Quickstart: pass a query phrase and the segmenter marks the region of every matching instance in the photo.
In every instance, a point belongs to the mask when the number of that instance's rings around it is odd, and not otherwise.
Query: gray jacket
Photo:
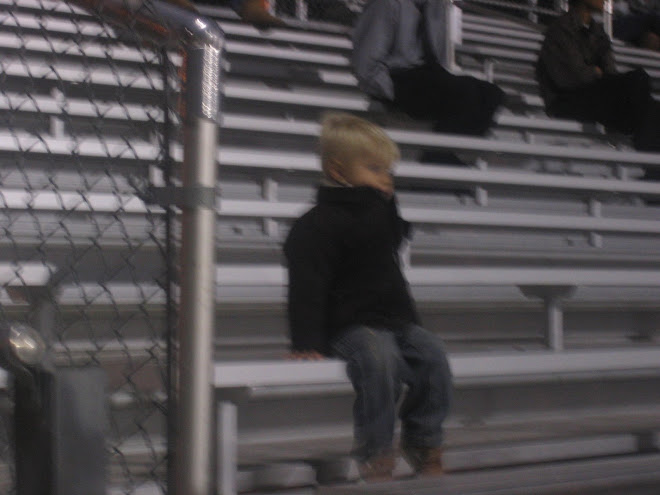
[[[391,71],[413,68],[424,65],[430,56],[437,62],[443,64],[445,57],[446,6],[444,0],[369,0],[357,21],[353,35],[353,47],[352,64],[360,88],[372,97],[393,101],[394,97],[393,83],[390,75]]]

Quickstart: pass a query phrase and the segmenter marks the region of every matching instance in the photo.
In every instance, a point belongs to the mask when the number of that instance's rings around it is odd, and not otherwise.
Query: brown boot
[[[359,473],[362,480],[369,482],[381,482],[393,480],[393,472],[395,464],[395,459],[393,453],[389,452],[374,456],[359,463]]]
[[[285,27],[287,23],[269,13],[268,8],[267,0],[244,0],[238,12],[238,13],[242,20],[251,24],[260,29],[265,29],[275,27]]]
[[[414,470],[416,474],[426,476],[437,476],[443,474],[442,451],[441,447],[423,447],[406,445],[401,447],[403,456]]]

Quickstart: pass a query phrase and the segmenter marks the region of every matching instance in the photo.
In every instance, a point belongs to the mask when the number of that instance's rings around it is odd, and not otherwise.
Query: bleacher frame
[[[499,61],[529,62],[540,35],[531,31],[507,29],[514,46],[499,36],[491,36],[494,47],[474,49],[470,45],[484,43],[483,33],[503,29],[475,21],[475,16],[465,15],[463,44],[457,47],[458,57],[478,55],[480,65],[463,69],[508,86],[507,92],[520,95],[525,111],[502,112],[497,118],[496,134],[483,139],[435,134],[406,122],[388,124],[388,132],[403,148],[452,150],[470,157],[469,167],[423,163],[408,155],[396,171],[404,193],[403,215],[423,229],[429,226],[441,232],[427,244],[413,240],[412,259],[423,250],[433,252],[437,265],[413,263],[408,272],[413,288],[497,286],[501,285],[547,287],[546,322],[550,329],[562,308],[550,297],[557,287],[591,286],[626,288],[660,286],[653,253],[639,254],[643,249],[619,252],[598,241],[598,236],[614,234],[625,240],[654,239],[659,231],[656,208],[644,203],[660,196],[660,184],[639,180],[639,168],[659,166],[658,154],[634,152],[603,135],[602,130],[571,121],[552,119],[543,116],[533,80],[507,71]],[[243,219],[263,224],[263,238],[271,250],[277,249],[290,221],[311,205],[306,191],[318,172],[317,160],[310,144],[319,131],[314,116],[330,107],[378,118],[369,100],[357,92],[355,78],[350,74],[346,54],[351,47],[342,29],[314,32],[296,29],[274,29],[266,33],[236,22],[236,16],[226,9],[203,9],[216,15],[227,37],[229,77],[224,86],[224,97],[235,107],[247,110],[226,112],[220,135],[230,134],[217,152],[217,162],[232,180],[263,185],[262,197],[234,194],[221,176],[222,195],[217,199],[216,224],[239,230]],[[44,7],[44,2],[24,0],[19,14],[8,17],[14,28],[27,30],[28,43],[21,64],[4,64],[5,74],[19,79],[27,75],[42,80],[44,88],[56,81],[71,83],[87,81],[107,90],[121,84],[141,95],[160,88],[157,77],[129,49],[110,47],[91,39],[105,33],[81,20],[77,31],[64,19],[71,13],[52,2],[52,9],[36,22],[26,12]],[[49,89],[22,101],[19,94],[2,94],[0,110],[27,115],[47,114],[52,121],[49,135],[36,137],[27,132],[0,136],[0,151],[7,154],[28,149],[33,156],[68,156],[73,152],[83,160],[106,158],[148,170],[158,155],[157,143],[138,138],[69,139],[65,122],[101,118],[117,121],[137,120],[147,127],[162,124],[163,110],[137,100],[117,106],[103,100],[88,102]],[[457,356],[453,361],[466,364],[456,376],[462,385],[463,372],[492,364],[472,384],[501,371],[499,385],[518,378],[548,382],[592,378],[657,374],[653,361],[636,360],[637,356],[656,353],[653,340],[634,349],[593,351],[594,361],[575,351],[520,354]],[[464,268],[446,261],[449,257],[433,243],[444,229],[509,232],[513,236],[528,232],[587,235],[595,267],[583,267],[565,251],[547,249],[520,255],[498,248]],[[128,216],[163,210],[136,196],[94,192],[44,190],[28,194],[19,189],[3,188],[0,192],[4,206],[16,212],[29,208],[38,214],[65,212],[73,219],[88,213]],[[282,266],[256,262],[246,266],[228,261],[216,269],[216,302],[233,307],[264,304],[281,307],[287,286]],[[95,305],[131,305],[136,298],[130,293],[146,288],[154,305],[164,300],[158,284],[99,286],[91,279],[73,287],[63,283],[57,296],[60,304],[73,308],[91,293]],[[505,196],[516,193],[547,194],[586,205],[579,218],[572,211],[526,212],[498,207],[497,194]],[[216,362],[217,388],[224,388],[232,366],[262,369],[264,379],[276,380],[280,369],[295,365],[294,375],[311,379],[315,365],[243,361],[239,364]],[[80,49],[65,40],[73,34],[85,37],[85,55],[102,60],[110,52],[118,63],[112,71],[98,67],[90,74],[81,73],[77,59]],[[414,185],[432,189],[458,185],[472,189],[475,198],[457,198],[442,192],[439,204],[416,204]],[[339,362],[320,363],[321,381],[346,392],[348,384]],[[657,58],[616,44],[617,56],[624,63],[646,62],[657,79]],[[241,394],[288,394],[292,389],[265,382],[240,384]],[[523,162],[532,155],[535,159],[567,163],[563,173],[540,171]],[[236,241],[259,257],[258,241],[238,235],[220,239],[220,243]],[[299,197],[278,190],[279,181],[304,183]],[[567,355],[586,368],[575,374],[561,372]],[[66,57],[51,67],[40,62],[53,48]],[[493,252],[521,266],[489,266]],[[528,261],[537,254],[543,260],[553,259],[562,268],[542,267]],[[49,32],[63,40],[55,45],[39,42],[39,32]],[[9,49],[17,36],[2,34],[0,46]],[[180,144],[172,144],[172,157],[180,162],[184,156]],[[267,82],[245,83],[263,68]],[[236,473],[236,463],[223,464],[224,477]],[[532,367],[553,361],[543,373],[530,373]],[[296,142],[296,146],[269,147],[278,140]],[[271,290],[263,302],[254,287]],[[570,173],[574,165],[582,166],[586,173]],[[564,345],[556,332],[553,349]],[[129,407],[118,395],[112,404]],[[259,344],[280,337],[255,339]],[[253,63],[253,74],[242,70]],[[135,349],[144,346],[135,338]],[[219,254],[228,249],[219,244]],[[604,362],[611,370],[598,368]],[[509,167],[501,167],[504,156]]]

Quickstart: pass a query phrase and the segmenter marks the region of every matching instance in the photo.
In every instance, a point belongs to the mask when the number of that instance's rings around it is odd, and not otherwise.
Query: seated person
[[[610,40],[602,26],[591,17],[593,13],[603,11],[603,0],[570,0],[569,11],[554,21],[548,28],[539,56],[536,69],[541,92],[548,115],[564,118],[599,122],[609,129],[631,135],[636,149],[646,151],[660,151],[660,103],[654,100],[651,93],[649,76],[642,68],[624,73],[617,72]]]
[[[417,473],[430,475],[442,473],[443,422],[448,413],[451,391],[451,374],[442,343],[438,337],[420,327],[417,312],[402,270],[398,250],[409,234],[409,224],[400,218],[393,187],[392,166],[399,156],[399,149],[379,126],[349,114],[335,113],[324,117],[321,133],[320,150],[324,180],[318,191],[316,205],[293,224],[284,246],[289,275],[288,309],[293,359],[321,359],[325,356],[335,356],[347,361],[347,371],[356,393],[354,408],[354,454],[357,458],[361,476],[367,480],[391,479],[394,465],[393,441],[397,407],[404,383],[409,387],[398,411],[402,422],[401,451]]]
[[[640,47],[656,51],[660,51],[660,0],[621,0],[615,3],[613,25],[614,37]]]
[[[443,66],[445,46],[445,23],[446,9],[443,0],[369,0],[358,18],[354,30],[352,64],[360,88],[373,98],[382,101],[414,118],[433,120],[434,131],[476,135],[484,135],[492,125],[494,112],[503,101],[504,92],[494,84],[471,77],[453,75]]]

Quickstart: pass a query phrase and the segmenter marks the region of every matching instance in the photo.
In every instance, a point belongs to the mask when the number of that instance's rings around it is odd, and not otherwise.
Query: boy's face
[[[394,193],[393,170],[392,163],[379,160],[374,157],[359,157],[335,169],[335,173],[339,174],[339,177],[333,177],[340,182],[344,182],[357,187],[364,186],[373,188],[381,192],[389,199]]]

